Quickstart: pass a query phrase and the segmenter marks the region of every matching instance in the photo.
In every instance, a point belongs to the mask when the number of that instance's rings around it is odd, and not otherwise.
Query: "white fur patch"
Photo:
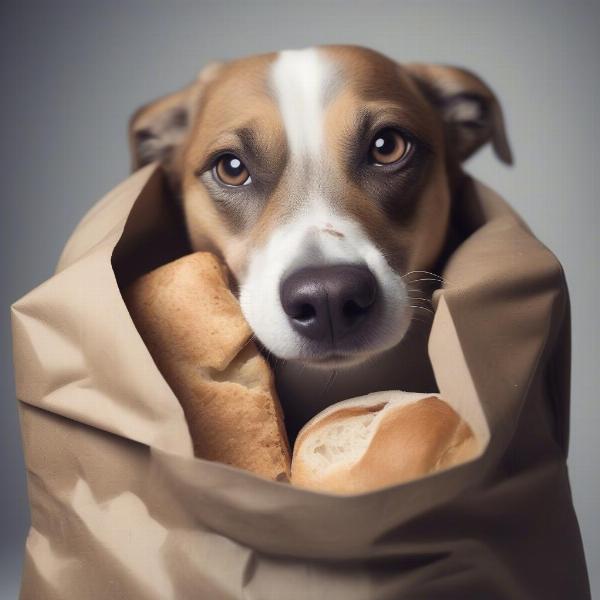
[[[332,65],[314,47],[301,50],[287,50],[281,52],[272,67],[271,80],[282,116],[292,160],[303,155],[320,156],[323,144],[323,114],[324,92],[327,83],[333,73]]]

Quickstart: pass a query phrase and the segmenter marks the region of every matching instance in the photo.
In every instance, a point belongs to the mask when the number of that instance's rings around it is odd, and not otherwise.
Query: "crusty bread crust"
[[[343,494],[360,493],[412,480],[457,465],[474,457],[480,448],[470,427],[447,403],[431,394],[409,394],[397,391],[373,394],[334,405],[310,421],[300,432],[295,445],[292,466],[292,484],[310,489]],[[358,455],[347,450],[338,454],[329,467],[317,462],[314,453],[316,440],[322,445],[335,445],[337,434],[334,429],[354,417],[374,412],[378,413],[369,422],[370,433]]]
[[[281,408],[276,393],[271,370],[251,339],[252,333],[242,314],[237,300],[229,289],[226,269],[212,254],[199,252],[182,257],[139,278],[125,290],[124,296],[133,320],[156,364],[182,405],[192,438],[195,456],[235,466],[274,480],[288,480],[290,473],[290,451]]]

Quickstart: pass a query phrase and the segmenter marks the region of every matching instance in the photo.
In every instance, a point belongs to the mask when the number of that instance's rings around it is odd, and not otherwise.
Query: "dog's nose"
[[[344,264],[326,266],[304,267],[294,272],[284,279],[280,288],[280,297],[283,308],[295,330],[312,340],[340,339],[353,330],[363,321],[374,305],[377,295],[377,283],[371,271],[365,266],[359,265]]]

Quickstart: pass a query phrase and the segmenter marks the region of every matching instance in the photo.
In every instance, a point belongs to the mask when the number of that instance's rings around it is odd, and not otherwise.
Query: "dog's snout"
[[[377,281],[367,266],[343,264],[326,266],[304,267],[294,272],[284,279],[280,288],[281,303],[294,329],[308,338],[319,341],[329,340],[333,342],[358,328],[375,304],[377,296]]]

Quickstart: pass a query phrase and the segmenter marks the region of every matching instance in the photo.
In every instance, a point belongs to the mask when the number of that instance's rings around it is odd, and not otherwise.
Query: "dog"
[[[488,141],[501,161],[511,164],[512,158],[499,102],[489,87],[476,75],[456,67],[425,64],[401,64],[373,50],[354,46],[319,46],[209,64],[190,85],[140,108],[130,119],[129,136],[134,170],[154,161],[162,164],[175,205],[183,217],[191,249],[212,251],[228,264],[243,313],[272,364],[291,439],[311,416],[340,399],[384,389],[407,389],[407,381],[419,391],[436,390],[426,353],[431,288],[427,284],[441,281],[435,272],[453,246],[452,210],[464,173],[460,165]]]

